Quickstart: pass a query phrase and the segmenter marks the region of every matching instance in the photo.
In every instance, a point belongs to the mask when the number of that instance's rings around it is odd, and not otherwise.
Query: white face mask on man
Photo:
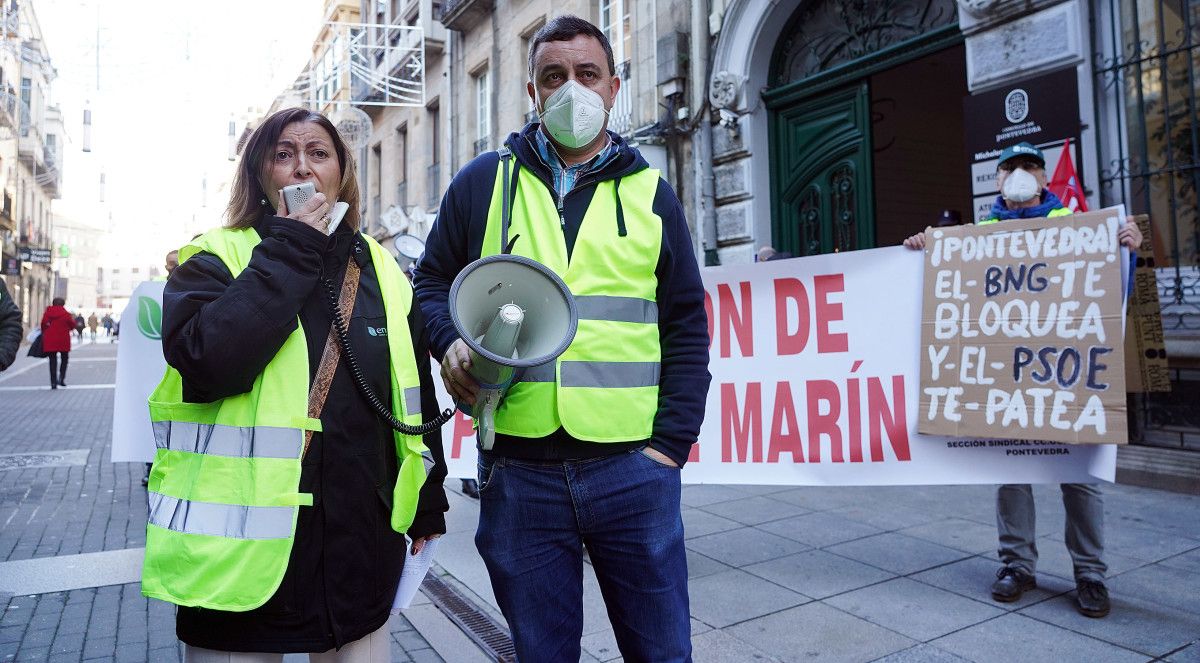
[[[1041,193],[1037,178],[1032,174],[1021,168],[1015,168],[1007,177],[1002,188],[1002,195],[1006,200],[1017,203],[1023,203],[1032,200]]]
[[[607,113],[600,95],[572,79],[560,87],[546,100],[539,117],[552,138],[564,147],[575,149],[588,145],[597,137],[604,127]]]

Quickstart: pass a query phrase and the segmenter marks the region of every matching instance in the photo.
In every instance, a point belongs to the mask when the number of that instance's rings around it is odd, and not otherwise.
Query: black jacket
[[[601,456],[648,443],[683,466],[698,436],[711,377],[708,370],[709,339],[703,289],[683,208],[667,181],[660,179],[653,201],[645,201],[662,220],[662,243],[656,271],[661,363],[658,406],[651,439],[616,443],[594,443],[576,440],[561,428],[546,438],[532,439],[497,434],[493,451],[501,455],[552,460]],[[480,257],[500,157],[493,150],[476,157],[455,176],[448,189],[415,274],[414,285],[426,320],[434,356],[440,358],[458,336],[448,314],[448,292],[455,277],[466,265]],[[561,201],[564,239],[570,257],[581,224],[599,182],[620,178],[648,168],[646,160],[617,134],[609,133],[618,152],[597,171],[584,175]],[[509,136],[505,143],[520,163],[521,177],[539,181],[557,198],[551,183],[552,173],[534,146],[536,122]],[[618,220],[613,221],[613,241],[620,241]]]
[[[23,329],[20,310],[8,292],[4,281],[0,279],[0,372],[6,369],[14,362],[23,334]]]
[[[243,613],[180,607],[177,619],[177,635],[187,644],[215,650],[273,652],[320,652],[352,642],[376,630],[386,622],[405,556],[405,537],[391,529],[389,518],[397,468],[392,432],[357,391],[344,355],[337,368],[321,418],[324,433],[317,433],[303,462],[300,490],[314,494],[314,506],[300,508],[295,543],[282,584],[274,596],[262,607]],[[353,351],[371,389],[390,405],[390,378],[386,335],[366,333],[387,326],[379,284],[364,241],[344,225],[332,238],[290,219],[265,217],[255,226],[263,240],[254,250],[249,265],[235,281],[217,257],[203,252],[182,263],[170,276],[164,294],[163,346],[167,361],[182,374],[186,402],[209,402],[247,391],[300,321],[307,341],[311,379],[317,370],[331,323],[322,275],[329,274],[338,293],[349,257],[353,254],[362,267],[359,291],[348,327]],[[416,520],[407,534],[414,538],[445,531],[444,512],[449,507],[442,486],[446,471],[439,433],[424,438],[436,462],[421,492]],[[407,319],[422,380],[422,407],[427,420],[437,412],[422,318],[415,304]]]

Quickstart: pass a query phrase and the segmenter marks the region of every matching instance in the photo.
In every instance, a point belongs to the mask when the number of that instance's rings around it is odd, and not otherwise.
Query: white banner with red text
[[[1116,445],[1069,445],[1023,440],[967,439],[922,435],[917,432],[923,260],[921,252],[894,247],[759,263],[702,269],[709,323],[712,380],[699,441],[683,471],[684,483],[807,485],[893,485],[1043,483],[1114,481]],[[474,477],[477,466],[471,420],[460,413],[442,431],[450,477]],[[440,403],[450,402],[437,377]]]

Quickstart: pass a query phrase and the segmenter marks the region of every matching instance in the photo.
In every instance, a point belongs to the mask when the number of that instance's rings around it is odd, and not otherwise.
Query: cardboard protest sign
[[[1127,442],[1124,360],[1122,250],[1116,237],[1124,215],[1118,208],[1091,213],[930,230],[927,239],[921,343],[920,433],[989,438],[1014,438],[1084,444]]]
[[[1126,369],[1127,391],[1132,392],[1171,392],[1171,383],[1163,330],[1161,310],[1153,256],[1152,226],[1147,215],[1137,215],[1135,220],[1143,234],[1143,241],[1138,250],[1138,263],[1134,271],[1134,284],[1128,300],[1128,319],[1125,349],[1127,362]]]

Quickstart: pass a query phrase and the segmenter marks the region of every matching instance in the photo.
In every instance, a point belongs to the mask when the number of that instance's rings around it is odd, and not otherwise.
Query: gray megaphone
[[[479,259],[466,266],[455,279],[449,292],[449,313],[458,333],[473,352],[469,372],[481,385],[474,408],[462,403],[460,409],[474,418],[478,425],[480,444],[487,451],[494,443],[494,414],[509,387],[520,377],[517,371],[552,362],[568,348],[579,326],[575,299],[560,277],[542,264],[523,256],[499,254]]]

